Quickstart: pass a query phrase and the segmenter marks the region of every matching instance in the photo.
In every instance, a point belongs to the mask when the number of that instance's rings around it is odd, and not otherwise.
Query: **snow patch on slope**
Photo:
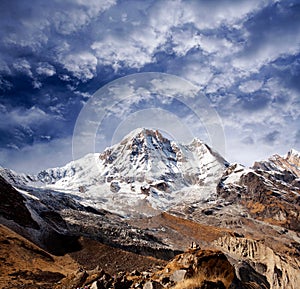
[[[190,144],[179,144],[164,137],[160,132],[147,129],[137,129],[129,134],[119,143],[106,149],[103,153],[89,154],[62,167],[44,170],[35,176],[20,175],[10,172],[14,179],[14,186],[34,188],[38,187],[45,190],[77,196],[81,204],[100,209],[104,209],[124,215],[130,215],[134,212],[142,213],[168,209],[179,202],[203,201],[216,196],[216,187],[227,165],[226,161],[209,147],[198,139],[194,139]]]

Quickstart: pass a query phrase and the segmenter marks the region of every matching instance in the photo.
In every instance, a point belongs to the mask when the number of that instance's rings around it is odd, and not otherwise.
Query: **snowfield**
[[[126,216],[134,214],[152,214],[158,210],[166,210],[182,202],[206,201],[214,197],[217,185],[228,163],[217,153],[198,139],[194,139],[190,144],[179,144],[166,139],[160,132],[146,129],[137,129],[125,137],[120,143],[108,148],[102,153],[89,154],[80,159],[73,161],[62,167],[43,170],[36,175],[21,175],[3,168],[1,174],[23,192],[33,190],[29,197],[39,188],[43,191],[47,190],[53,193],[62,193],[78,197],[79,202],[83,205],[106,210]]]

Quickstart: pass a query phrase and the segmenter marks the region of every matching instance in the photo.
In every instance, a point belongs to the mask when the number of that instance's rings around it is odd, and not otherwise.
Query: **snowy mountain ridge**
[[[272,171],[278,173],[285,174],[288,172],[295,178],[300,178],[300,153],[294,149],[291,149],[288,153],[283,156],[276,154],[272,156],[268,159],[265,161],[255,162],[253,166],[253,169],[259,169],[268,171]]]
[[[192,242],[197,242],[202,248],[211,246],[226,253],[240,280],[248,284],[249,276],[254,283],[249,287],[274,289],[299,287],[300,221],[300,182],[299,173],[300,154],[293,149],[284,156],[275,155],[248,168],[238,164],[229,164],[217,153],[204,143],[196,139],[188,144],[180,144],[169,140],[156,130],[139,129],[127,135],[121,142],[108,148],[102,153],[89,154],[62,167],[44,170],[36,175],[20,174],[0,167],[1,190],[0,217],[4,224],[44,248],[58,255],[69,250],[68,243],[82,237],[92,239],[136,253],[169,258]]]
[[[243,176],[252,172],[257,174],[261,169],[282,180],[299,178],[299,152],[292,150],[284,156],[274,155],[265,161],[257,162],[250,169],[236,164],[229,165],[226,160],[204,143],[196,138],[190,144],[182,144],[169,140],[158,131],[147,129],[136,129],[123,138],[121,142],[107,148],[101,153],[89,154],[80,159],[71,162],[62,167],[43,170],[36,175],[19,174],[13,171],[1,168],[0,173],[5,179],[16,187],[33,193],[43,190],[75,196],[83,206],[90,206],[97,209],[103,209],[126,216],[131,216],[136,214],[151,215],[162,210],[168,210],[172,207],[182,203],[192,203],[213,201],[218,198],[216,190],[220,180],[225,187],[238,184]]]
[[[40,172],[35,176],[16,173],[2,168],[1,175],[17,187],[24,188],[28,187],[45,189],[75,195],[81,199],[82,204],[123,214],[130,215],[135,212],[152,213],[156,210],[165,210],[177,203],[183,201],[188,202],[206,200],[215,197],[215,188],[225,169],[228,164],[220,155],[198,139],[194,139],[190,144],[181,144],[168,140],[158,131],[146,129],[136,129],[125,137],[121,142],[108,148],[102,153],[89,154],[80,159],[71,162],[63,167],[47,169]]]

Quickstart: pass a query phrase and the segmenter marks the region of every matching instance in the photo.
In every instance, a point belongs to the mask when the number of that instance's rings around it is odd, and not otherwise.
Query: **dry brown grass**
[[[62,277],[78,269],[78,264],[68,256],[58,257],[50,254],[40,248],[16,233],[4,226],[0,224],[0,288],[27,288],[28,283],[33,286],[29,288],[54,288],[51,285],[53,281]],[[37,285],[35,287],[31,284]]]
[[[79,241],[82,248],[81,250],[74,252],[68,254],[81,265],[84,269],[89,270],[93,270],[98,264],[108,273],[113,275],[117,272],[121,271],[125,271],[130,272],[134,270],[142,271],[150,268],[156,265],[165,265],[166,261],[156,259],[153,257],[144,256],[130,252],[126,251],[103,244],[95,240],[92,240],[87,238],[81,237]]]
[[[188,279],[186,279],[176,284],[175,286],[171,287],[171,289],[197,289],[201,287],[205,281],[208,281],[216,283],[219,281],[223,283],[226,289],[228,289],[231,283],[225,278],[213,276],[206,276],[203,272],[199,272],[198,275]]]
[[[248,202],[247,206],[250,211],[251,214],[262,213],[265,209],[265,205],[261,203],[257,202],[253,202],[252,200]]]
[[[160,217],[163,223],[182,234],[192,237],[195,240],[201,240],[205,241],[210,242],[220,237],[226,232],[230,232],[230,230],[222,228],[219,228],[207,225],[202,224],[189,220],[174,216],[167,213],[162,213]]]

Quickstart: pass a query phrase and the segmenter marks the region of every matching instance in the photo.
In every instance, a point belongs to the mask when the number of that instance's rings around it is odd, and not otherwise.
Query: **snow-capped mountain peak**
[[[300,154],[297,150],[291,149],[288,153],[283,156],[276,154],[272,156],[268,159],[264,161],[256,162],[254,164],[253,168],[255,169],[259,169],[283,173],[288,171],[288,172],[292,173],[296,177],[300,178]]]
[[[291,150],[286,154],[286,157],[293,155],[299,157],[300,159],[300,152],[292,148],[293,149],[289,149]]]
[[[193,180],[186,178],[186,175],[198,175],[203,182],[208,181],[207,176],[208,167],[213,167],[218,166],[223,167],[226,162],[223,158],[213,151],[205,144],[199,140],[194,140],[189,144],[186,145],[177,143],[166,138],[158,131],[146,129],[139,129],[128,135],[119,143],[105,150],[99,157],[102,162],[102,174],[112,179],[128,177],[149,182],[157,180],[162,180],[169,181],[173,183],[179,183],[174,187],[183,186],[190,184],[196,184],[196,179]],[[213,168],[210,173],[213,174]]]
[[[22,187],[26,186],[39,187],[54,191],[75,195],[80,198],[82,203],[128,215],[135,211],[141,212],[159,209],[166,209],[179,202],[189,202],[206,200],[215,196],[216,187],[228,163],[221,156],[200,140],[194,139],[190,144],[182,144],[169,140],[158,131],[143,128],[135,130],[124,137],[122,141],[106,149],[102,153],[90,154],[80,159],[71,162],[63,167],[43,170],[35,176],[29,178],[22,178]]]
[[[296,151],[298,150],[292,149],[286,154],[285,158],[289,163],[295,166],[299,169],[300,169],[300,152]]]
[[[172,149],[171,143],[168,139],[164,138],[160,132],[147,129],[138,129],[126,136],[124,138],[120,143],[106,149],[99,157],[102,162],[106,174],[115,175],[117,174],[135,176],[140,173],[149,173],[150,171],[154,172],[156,169],[154,165],[162,161],[172,172],[172,162],[176,157]]]

